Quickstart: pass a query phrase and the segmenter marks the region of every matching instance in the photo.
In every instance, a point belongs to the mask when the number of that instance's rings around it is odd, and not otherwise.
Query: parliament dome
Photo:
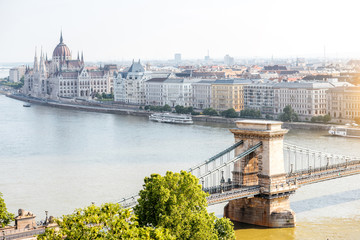
[[[56,57],[71,57],[71,53],[69,48],[63,43],[63,39],[62,34],[61,32],[60,41],[60,42],[56,47],[53,52],[53,58]]]

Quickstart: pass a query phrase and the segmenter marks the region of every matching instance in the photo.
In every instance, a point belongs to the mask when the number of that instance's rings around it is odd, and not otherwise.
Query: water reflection
[[[291,202],[291,206],[292,210],[299,214],[303,212],[304,212],[327,207],[331,206],[335,206],[339,204],[343,204],[349,202],[355,201],[359,201],[360,197],[360,189],[356,189],[356,190],[345,191],[333,194],[326,195],[319,197],[306,199],[298,201],[293,201]]]

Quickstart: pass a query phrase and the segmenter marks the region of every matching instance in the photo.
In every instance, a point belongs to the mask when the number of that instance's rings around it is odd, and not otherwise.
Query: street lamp
[[[48,222],[48,212],[49,211],[45,210],[46,217],[45,220],[44,224],[45,226]]]
[[[220,179],[221,192],[225,191],[224,190],[225,179],[224,178],[224,172],[222,169],[221,173],[222,173],[221,181]]]

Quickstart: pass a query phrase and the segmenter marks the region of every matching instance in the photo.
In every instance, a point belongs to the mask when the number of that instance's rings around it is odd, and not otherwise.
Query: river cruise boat
[[[24,102],[23,107],[31,107],[31,104],[29,103],[25,103]]]
[[[343,126],[339,127],[335,126],[332,126],[329,131],[329,134],[337,136],[349,137],[360,138],[360,129],[359,127]]]
[[[167,123],[184,124],[193,124],[192,117],[189,115],[180,114],[164,113],[154,113],[149,116],[149,120],[163,123]]]

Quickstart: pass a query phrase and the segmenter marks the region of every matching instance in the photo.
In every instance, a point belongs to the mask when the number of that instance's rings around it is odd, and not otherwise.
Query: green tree
[[[235,239],[235,234],[233,228],[233,223],[227,219],[225,218],[220,218],[215,221],[215,229],[219,240],[222,240]]]
[[[102,99],[102,96],[97,92],[95,96],[96,98],[101,99]]]
[[[288,105],[283,109],[283,113],[281,114],[280,114],[279,118],[281,121],[288,122],[298,121],[298,116],[295,112],[293,108],[289,105]]]
[[[239,114],[235,111],[236,110],[232,108],[227,110],[226,110],[222,112],[221,111],[221,116],[223,116],[227,118],[234,118],[239,117]]]
[[[329,123],[327,122],[331,121],[331,117],[328,113],[327,115],[319,116],[314,116],[309,120],[312,122],[318,122]]]
[[[167,104],[166,103],[163,107],[163,111],[167,112],[171,112],[172,111],[171,107]]]
[[[241,117],[250,118],[261,118],[261,112],[259,110],[251,109],[245,109],[240,111],[240,115]]]
[[[270,120],[274,119],[273,118],[271,115],[267,114],[266,113],[265,119]]]
[[[106,99],[107,97],[106,93],[104,91],[101,96],[102,96],[103,99]]]
[[[0,227],[4,227],[10,223],[10,222],[14,220],[14,214],[8,212],[6,206],[4,199],[1,197],[3,196],[1,192],[0,193]]]
[[[178,173],[167,172],[165,176],[161,176],[157,174],[153,174],[149,177],[145,177],[144,189],[140,191],[140,197],[137,205],[134,209],[135,214],[137,215],[140,226],[151,226],[157,228],[161,228],[168,229],[172,235],[179,239],[219,239],[219,234],[230,237],[225,239],[234,239],[233,230],[229,225],[228,219],[224,219],[218,222],[218,227],[215,227],[217,221],[215,216],[207,212],[207,203],[206,198],[207,194],[203,192],[197,178],[189,173],[182,171]]]
[[[217,116],[218,114],[218,113],[215,109],[211,108],[207,108],[203,110],[203,114],[205,115],[212,116]]]
[[[176,105],[175,108],[176,113],[181,114],[183,114],[185,111],[185,107],[184,106]]]
[[[64,216],[60,219],[55,220],[59,227],[58,232],[52,228],[47,228],[44,234],[39,235],[37,239],[44,240],[60,240],[64,239],[67,240],[80,239],[78,240],[108,239],[112,240],[119,239],[176,239],[169,232],[168,230],[161,228],[154,228],[146,226],[140,228],[135,216],[131,213],[129,209],[123,209],[119,204],[107,203],[100,207],[93,205],[91,205],[83,209],[76,210],[73,214]]]
[[[323,118],[324,123],[327,123],[333,119],[331,118],[330,114],[326,114],[328,115],[324,115]]]

